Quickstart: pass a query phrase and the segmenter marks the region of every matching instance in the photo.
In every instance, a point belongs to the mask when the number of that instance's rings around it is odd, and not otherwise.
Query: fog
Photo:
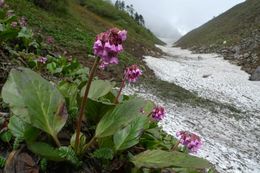
[[[146,26],[159,37],[169,37],[175,40],[193,29],[199,26],[229,9],[237,4],[246,1],[244,0],[124,0],[127,5],[133,4],[134,8],[138,13],[143,15],[145,20]],[[115,3],[115,0],[111,1]]]

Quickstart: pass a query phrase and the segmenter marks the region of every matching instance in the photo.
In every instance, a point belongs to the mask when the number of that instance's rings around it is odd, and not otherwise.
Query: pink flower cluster
[[[18,22],[20,23],[18,24],[22,27],[26,27],[27,25],[27,21],[26,16],[25,18],[24,16],[20,18]]]
[[[93,47],[94,53],[94,55],[99,56],[101,59],[101,63],[100,67],[104,69],[107,65],[112,64],[118,64],[118,60],[117,56],[123,49],[122,43],[126,40],[127,36],[127,31],[123,30],[119,30],[118,28],[113,28],[105,32],[101,33],[96,36],[96,40]]]
[[[16,28],[18,24],[16,21],[13,21],[11,24],[12,29],[13,28]]]
[[[192,133],[185,131],[180,131],[176,133],[177,137],[179,137],[180,143],[187,147],[188,148],[190,152],[196,153],[200,148],[202,146],[202,142],[199,136],[196,135]]]
[[[154,108],[152,112],[152,118],[157,121],[158,121],[162,120],[165,116],[166,113],[164,108],[160,106],[158,106]]]
[[[54,42],[54,38],[52,36],[48,36],[46,40],[47,42],[47,44],[53,44]]]
[[[127,68],[126,69],[124,73],[126,81],[127,80],[129,81],[127,82],[133,83],[131,82],[136,82],[138,79],[142,74],[142,70],[140,70],[140,68],[136,65],[135,64]]]
[[[45,57],[40,57],[37,59],[37,63],[38,62],[42,64],[45,64],[46,63],[48,59]]]

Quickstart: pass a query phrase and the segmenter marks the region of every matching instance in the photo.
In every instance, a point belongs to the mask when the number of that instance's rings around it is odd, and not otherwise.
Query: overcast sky
[[[182,35],[199,26],[211,19],[215,16],[217,16],[227,10],[239,3],[246,1],[244,0],[125,0],[125,4],[133,4],[135,10],[139,13],[143,15],[146,23],[146,26],[158,35],[167,37],[171,36],[174,37],[178,32]],[[111,0],[114,2],[116,0]]]

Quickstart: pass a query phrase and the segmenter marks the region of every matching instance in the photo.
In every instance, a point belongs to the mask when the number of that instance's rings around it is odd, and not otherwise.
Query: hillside
[[[120,69],[114,70],[122,70],[121,67],[134,62],[139,63],[143,54],[156,53],[160,51],[153,45],[163,43],[158,39],[147,29],[138,24],[128,15],[125,12],[117,10],[113,5],[106,1],[100,0],[67,0],[69,1],[61,0],[59,6],[54,7],[41,5],[40,3],[44,1],[35,1],[39,2],[38,7],[32,2],[36,0],[11,0],[7,2],[13,10],[15,10],[16,14],[20,16],[25,16],[28,20],[29,26],[34,28],[34,30],[45,36],[51,36],[54,38],[56,47],[55,51],[61,53],[65,51],[67,55],[79,58],[80,62],[88,65],[92,63],[91,60],[86,62],[87,54],[85,53],[92,54],[92,45],[96,35],[97,34],[111,27],[119,27],[128,31],[128,39],[125,45],[126,52],[120,56],[121,62]]]
[[[214,18],[205,24],[193,30],[184,36],[176,42],[176,45],[185,48],[193,48],[193,50],[197,50],[199,52],[217,52],[223,54],[225,58],[231,60],[235,63],[242,66],[245,71],[252,73],[256,67],[260,65],[260,22],[260,0],[248,0],[243,3],[237,5],[217,17]]]

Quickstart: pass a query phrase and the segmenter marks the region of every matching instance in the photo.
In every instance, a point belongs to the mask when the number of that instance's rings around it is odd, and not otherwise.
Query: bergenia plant
[[[135,83],[142,74],[142,70],[136,65],[135,64],[131,66],[126,68],[124,72],[124,76],[122,80],[120,88],[117,96],[114,102],[114,103],[118,103],[118,100],[121,94],[124,87],[125,87],[125,83],[128,81],[130,83]]]
[[[37,61],[37,62],[41,64],[45,64],[47,62],[48,58],[44,57],[43,58],[42,56],[38,58]]]
[[[119,61],[117,56],[118,56],[119,53],[123,51],[123,44],[122,46],[123,41],[125,41],[127,37],[127,31],[123,30],[119,30],[118,28],[113,28],[105,32],[101,33],[96,36],[96,41],[95,41],[93,49],[94,49],[94,55],[102,59],[101,60],[100,68],[104,69],[104,68],[110,64],[118,64]]]
[[[80,140],[80,131],[84,113],[87,102],[88,95],[92,81],[98,65],[103,69],[110,64],[118,64],[118,54],[123,51],[123,42],[126,40],[127,36],[127,31],[123,30],[119,30],[118,28],[112,28],[105,32],[101,33],[96,36],[96,40],[93,47],[94,54],[96,57],[96,59],[92,68],[89,75],[89,78],[81,104],[79,113],[79,117],[77,123],[76,130],[76,134],[75,147],[77,151],[78,147]]]
[[[158,121],[162,120],[165,116],[166,113],[164,108],[160,106],[158,106],[154,108],[151,114],[152,118],[156,121]]]
[[[52,36],[48,36],[46,39],[47,44],[53,44],[54,42],[54,38]]]
[[[201,138],[195,134],[190,132],[184,131],[180,131],[176,133],[176,134],[179,139],[179,143],[178,142],[175,147],[174,150],[180,142],[180,144],[181,144],[185,146],[188,150],[190,152],[195,153],[201,148],[202,144]]]

